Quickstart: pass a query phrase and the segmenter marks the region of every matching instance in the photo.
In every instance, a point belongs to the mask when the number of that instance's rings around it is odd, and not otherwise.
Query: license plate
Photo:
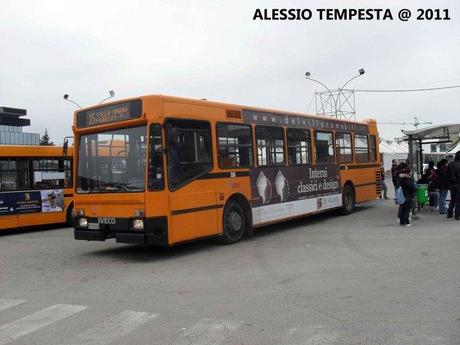
[[[99,230],[99,223],[88,223],[88,229],[93,230]]]

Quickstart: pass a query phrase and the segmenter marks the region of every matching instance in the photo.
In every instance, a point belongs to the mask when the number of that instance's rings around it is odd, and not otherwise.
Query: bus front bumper
[[[144,230],[141,231],[132,229],[130,220],[117,218],[115,224],[100,224],[98,229],[84,229],[78,227],[78,219],[74,219],[74,237],[76,240],[97,241],[104,241],[107,239],[114,239],[119,243],[137,244],[148,245],[168,246],[167,217],[154,217],[144,219]],[[88,223],[97,224],[97,219],[88,218]]]

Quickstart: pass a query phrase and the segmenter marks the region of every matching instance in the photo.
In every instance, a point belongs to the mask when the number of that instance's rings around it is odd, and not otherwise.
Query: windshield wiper
[[[144,180],[140,179],[139,180],[135,180],[131,181],[126,184],[126,188],[132,191],[140,191],[144,189]]]
[[[111,183],[106,183],[105,185],[101,186],[100,190],[109,191],[117,191],[121,190],[124,191],[128,191],[128,188],[126,183],[117,183],[113,182]]]

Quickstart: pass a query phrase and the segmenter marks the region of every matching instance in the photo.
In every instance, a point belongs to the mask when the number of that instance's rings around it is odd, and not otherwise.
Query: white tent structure
[[[385,172],[391,171],[392,160],[395,159],[399,162],[407,160],[409,152],[407,142],[402,142],[398,143],[397,141],[385,140],[380,137],[380,143],[379,147],[380,151],[383,161],[383,165]]]

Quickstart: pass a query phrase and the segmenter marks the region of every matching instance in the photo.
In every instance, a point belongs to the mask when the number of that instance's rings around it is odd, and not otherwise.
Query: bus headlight
[[[143,219],[134,219],[132,222],[133,229],[136,230],[143,230],[144,228],[144,223]]]
[[[88,220],[85,218],[79,218],[78,221],[78,227],[81,228],[87,228],[88,226]]]

